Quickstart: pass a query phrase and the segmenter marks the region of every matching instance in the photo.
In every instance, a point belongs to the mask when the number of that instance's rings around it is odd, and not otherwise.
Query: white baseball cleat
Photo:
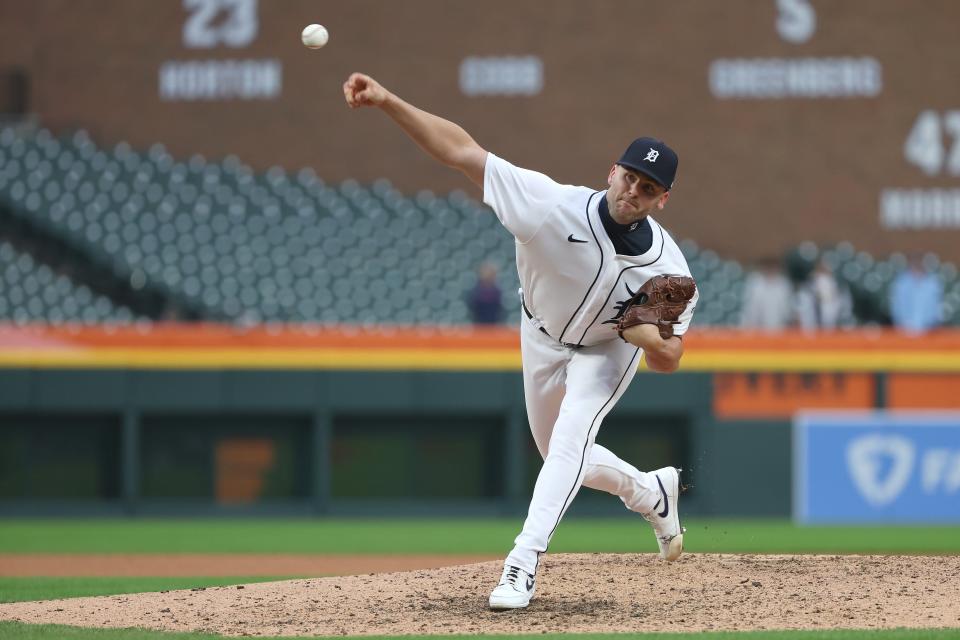
[[[535,577],[518,567],[507,565],[504,569],[502,576],[498,585],[492,592],[489,599],[489,608],[498,610],[523,608],[527,607],[535,592]]]
[[[677,505],[680,492],[679,470],[673,467],[666,467],[649,473],[655,476],[661,495],[660,499],[651,511],[642,516],[652,524],[658,542],[661,558],[670,562],[674,561],[681,555],[683,548],[683,534],[685,530],[681,524]]]

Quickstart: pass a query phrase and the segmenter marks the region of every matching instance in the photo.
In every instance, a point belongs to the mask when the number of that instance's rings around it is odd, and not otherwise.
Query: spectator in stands
[[[890,290],[890,310],[894,326],[911,334],[920,334],[936,327],[942,322],[942,309],[943,287],[939,277],[925,268],[922,254],[912,254],[909,258],[907,267],[892,282]]]
[[[501,291],[496,282],[497,276],[497,269],[494,264],[487,262],[479,266],[477,282],[467,297],[467,303],[473,322],[477,324],[499,324],[503,319],[503,312]]]
[[[852,315],[852,300],[849,290],[838,282],[834,275],[831,265],[826,260],[819,260],[808,278],[797,288],[796,301],[796,313],[799,326],[806,331],[812,331],[824,329],[830,330],[842,325],[851,323]]]
[[[767,257],[757,261],[755,268],[748,276],[744,285],[743,302],[740,325],[744,328],[777,331],[783,330],[793,322],[793,290],[790,282],[782,270],[780,260],[774,257]]]

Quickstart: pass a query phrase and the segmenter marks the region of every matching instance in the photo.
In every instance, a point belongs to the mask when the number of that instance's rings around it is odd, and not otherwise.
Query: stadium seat
[[[93,324],[112,323],[126,323],[149,320],[144,317],[138,317],[128,308],[114,303],[106,296],[92,293],[88,287],[74,283],[69,276],[57,273],[58,267],[36,262],[30,254],[17,249],[9,241],[0,241],[0,320],[21,324],[32,323],[50,323],[54,324],[75,323]]]
[[[458,189],[442,196],[426,190],[407,197],[384,178],[366,186],[352,179],[330,186],[308,168],[294,172],[275,166],[258,175],[234,155],[215,162],[197,154],[179,162],[159,143],[140,153],[122,141],[109,149],[98,148],[84,130],[59,139],[46,130],[0,127],[0,197],[18,216],[110,268],[116,279],[160,291],[175,303],[191,305],[204,317],[240,322],[273,321],[340,323],[373,321],[401,323],[470,322],[463,295],[474,285],[477,267],[484,262],[495,263],[509,318],[515,319],[517,278],[514,267],[514,243],[488,208]],[[741,265],[685,239],[679,243],[702,290],[696,322],[703,325],[738,323],[745,274]],[[804,269],[822,256],[857,294],[880,300],[905,261],[901,254],[879,259],[844,243],[825,248],[804,242],[794,253]],[[945,308],[952,323],[960,322],[960,285],[954,265],[939,263],[934,255],[930,266],[937,269],[945,283]],[[126,313],[112,309],[105,312],[118,318]],[[105,309],[100,301],[88,301],[96,309]],[[63,308],[50,316],[67,317]],[[24,297],[23,281],[16,298]]]

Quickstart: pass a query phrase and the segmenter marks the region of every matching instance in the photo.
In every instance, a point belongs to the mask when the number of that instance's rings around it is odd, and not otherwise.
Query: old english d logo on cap
[[[674,150],[661,140],[649,137],[643,137],[635,140],[631,143],[617,163],[618,164],[646,175],[668,190],[673,186],[678,165],[678,158]]]

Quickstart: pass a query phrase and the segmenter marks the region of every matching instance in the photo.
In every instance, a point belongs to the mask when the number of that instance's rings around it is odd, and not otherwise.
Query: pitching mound
[[[541,565],[536,597],[527,611],[490,612],[486,600],[502,569],[499,561],[422,571],[299,580],[206,589],[0,605],[0,619],[97,627],[142,627],[166,631],[202,631],[231,635],[384,635],[405,634],[669,631],[920,627],[960,627],[960,557],[852,556],[778,556],[689,554],[669,565],[648,554],[572,554],[547,556]]]

